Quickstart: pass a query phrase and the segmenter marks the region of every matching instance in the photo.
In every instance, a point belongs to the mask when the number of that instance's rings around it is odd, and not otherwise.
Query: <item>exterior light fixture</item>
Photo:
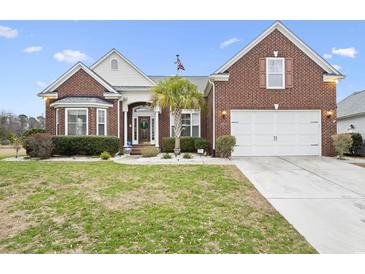
[[[225,110],[223,110],[221,114],[222,116],[222,118],[226,118],[227,114],[227,111]]]
[[[274,57],[278,57],[278,51],[274,51],[274,53],[273,51]]]
[[[325,116],[326,114],[326,118],[331,118],[333,115],[333,111],[329,110],[330,111],[326,111]]]

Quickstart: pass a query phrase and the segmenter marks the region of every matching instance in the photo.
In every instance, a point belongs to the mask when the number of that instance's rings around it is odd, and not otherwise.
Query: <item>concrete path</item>
[[[320,253],[365,253],[365,169],[333,158],[319,157],[245,157],[233,159],[236,165],[256,187],[259,191]]]

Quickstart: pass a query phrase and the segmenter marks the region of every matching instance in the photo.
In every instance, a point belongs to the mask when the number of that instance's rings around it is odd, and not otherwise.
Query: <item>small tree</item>
[[[340,160],[341,159],[342,159],[344,154],[349,153],[353,142],[352,138],[350,134],[338,134],[332,136],[333,141],[336,152]]]
[[[18,158],[19,151],[22,147],[23,141],[22,143],[22,138],[20,137],[15,137],[14,141],[13,142],[13,146],[16,152],[16,158]]]
[[[170,108],[173,116],[174,123],[175,146],[174,151],[175,155],[180,154],[180,140],[182,128],[182,109],[200,109],[204,107],[204,99],[202,93],[198,92],[197,86],[190,82],[188,79],[177,76],[175,76],[167,79],[158,83],[158,85],[153,88],[152,101],[152,105],[155,107]]]

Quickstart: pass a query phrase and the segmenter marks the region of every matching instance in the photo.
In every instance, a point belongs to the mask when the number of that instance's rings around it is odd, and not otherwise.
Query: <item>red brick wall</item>
[[[69,96],[90,96],[103,97],[105,89],[102,85],[82,69],[81,69],[74,74],[66,81],[57,88],[58,94],[58,98],[61,98]]]
[[[206,121],[207,119],[206,128],[206,137],[209,142],[210,146],[209,149],[212,153],[213,135],[213,93],[212,88],[206,98],[207,110]]]
[[[325,112],[331,109],[334,113],[334,117],[336,117],[336,83],[323,83],[323,73],[326,72],[307,56],[281,33],[276,30],[269,35],[249,52],[233,65],[229,69],[230,78],[228,82],[216,82],[216,137],[223,135],[230,134],[230,109],[274,109],[274,104],[279,104],[279,109],[318,109],[322,110],[322,155],[335,155],[332,144],[331,135],[336,134],[336,125],[335,118],[329,119],[325,118]],[[268,57],[273,57],[273,51],[278,51],[278,57],[293,57],[293,88],[288,88],[284,90],[267,90],[259,87],[259,58]],[[226,110],[228,115],[225,121],[220,115],[223,110]]]
[[[162,138],[165,137],[170,137],[170,112],[169,108],[163,108],[159,116],[159,130],[160,130],[159,134],[159,138],[160,148],[162,145]]]
[[[91,96],[103,98],[105,101],[104,94],[104,87],[88,74],[84,70],[80,69],[66,81],[58,87],[58,98],[61,98],[69,96]],[[118,102],[117,98],[112,100],[108,100],[113,106],[107,109],[107,135],[112,136],[118,136]],[[56,100],[47,100],[45,105],[46,109],[46,130],[52,134],[56,134],[56,120],[55,109],[49,105]],[[96,135],[96,108],[90,107],[88,110],[88,121],[89,135]],[[59,135],[65,135],[65,112],[64,108],[59,108],[59,118],[60,126]],[[121,130],[123,130],[123,123],[121,123]],[[123,118],[121,114],[121,122]]]

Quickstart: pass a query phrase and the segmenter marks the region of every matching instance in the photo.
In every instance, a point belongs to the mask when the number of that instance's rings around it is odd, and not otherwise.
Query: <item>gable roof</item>
[[[207,76],[180,76],[187,79],[197,86],[199,91],[203,93],[208,82],[209,77]],[[151,79],[157,83],[163,80],[170,78],[172,76],[149,76]]]
[[[255,39],[240,51],[233,57],[217,70],[213,73],[216,74],[225,73],[227,69],[228,69],[241,58],[259,43],[271,33],[275,30],[279,31],[287,38],[292,42],[317,64],[321,67],[328,73],[332,75],[343,76],[342,74],[331,65],[317,53],[306,44],[291,31],[280,21],[277,21],[267,29]]]
[[[155,85],[155,82],[151,79],[140,69],[128,59],[117,50],[118,49],[113,48],[98,60],[92,65],[89,67],[93,70],[101,63],[106,59],[112,54],[114,53],[116,54],[126,62],[134,69],[140,74],[148,81],[150,82],[152,86]]]
[[[345,117],[361,115],[361,114],[365,115],[365,90],[361,91],[360,91],[352,93],[352,94],[345,98],[337,104],[337,118],[345,118]]]
[[[104,87],[104,88],[110,92],[114,93],[118,93],[115,89],[102,78],[97,74],[81,62],[78,62],[72,67],[53,82],[41,92],[37,95],[41,96],[54,92],[59,86],[67,80],[78,71],[82,69],[92,77]]]

